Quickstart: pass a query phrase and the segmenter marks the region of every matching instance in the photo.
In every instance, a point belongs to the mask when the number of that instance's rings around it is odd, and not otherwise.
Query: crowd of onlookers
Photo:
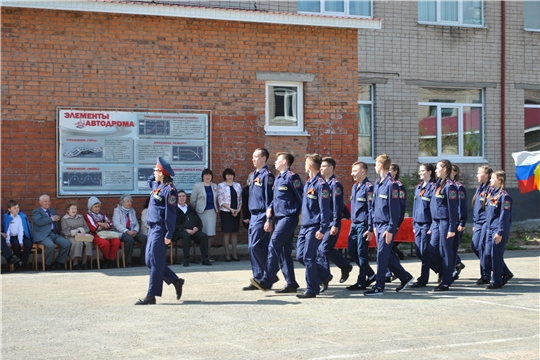
[[[45,270],[63,270],[69,257],[73,270],[85,270],[89,268],[88,259],[94,257],[101,257],[100,268],[115,268],[119,249],[123,243],[125,267],[145,265],[145,252],[148,230],[146,221],[148,209],[149,197],[145,202],[139,219],[133,205],[133,197],[129,194],[122,195],[118,205],[114,208],[111,220],[102,210],[100,199],[92,195],[88,200],[84,216],[76,201],[68,201],[62,214],[51,207],[50,197],[45,194],[39,197],[39,207],[33,210],[30,218],[20,210],[19,205],[16,201],[10,200],[7,205],[7,210],[2,219],[2,256],[18,270],[26,270],[31,268],[28,262],[34,243],[44,246]],[[188,205],[185,190],[178,190],[178,199],[176,229],[172,242],[183,249],[183,266],[190,266],[190,250],[192,241],[199,246],[203,265],[212,265],[213,260],[210,255],[212,240],[216,235],[217,214],[220,213],[221,229],[225,251],[225,262],[239,261],[236,249],[241,215],[242,211],[244,227],[249,222],[250,214],[244,205],[247,194],[239,183],[234,181],[236,175],[232,169],[228,168],[223,172],[223,182],[217,184],[213,182],[213,172],[207,168],[201,174],[201,182],[194,185]],[[140,248],[140,255],[137,263],[133,259],[134,248]]]

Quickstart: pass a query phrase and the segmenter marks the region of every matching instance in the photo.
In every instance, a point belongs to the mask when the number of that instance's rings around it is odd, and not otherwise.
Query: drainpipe
[[[505,146],[505,89],[506,85],[505,76],[505,63],[506,51],[505,40],[506,30],[505,32],[506,22],[505,1],[503,0],[501,3],[501,161],[502,159],[501,168],[506,171],[505,158],[506,151]]]

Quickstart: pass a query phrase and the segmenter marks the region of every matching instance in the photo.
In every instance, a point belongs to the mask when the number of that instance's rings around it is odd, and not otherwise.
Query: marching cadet
[[[430,253],[432,269],[439,274],[440,284],[432,291],[448,291],[450,285],[454,282],[455,263],[456,261],[454,240],[458,224],[458,191],[453,181],[449,178],[452,171],[452,165],[450,161],[446,160],[442,160],[437,163],[435,171],[438,179],[432,197],[430,207],[432,217]]]
[[[472,200],[473,211],[472,246],[473,251],[480,261],[480,277],[476,282],[477,285],[488,284],[490,283],[490,274],[485,268],[483,252],[484,252],[486,235],[483,231],[485,230],[484,225],[486,221],[486,207],[487,199],[490,187],[490,179],[493,171],[492,168],[487,165],[483,165],[477,168],[477,179],[480,185],[477,188]]]
[[[271,288],[273,283],[277,282],[277,273],[280,267],[287,283],[285,288],[274,291],[277,293],[296,293],[299,286],[295,278],[293,260],[291,255],[292,251],[292,245],[295,231],[299,221],[299,216],[302,206],[302,194],[303,186],[299,176],[290,170],[290,166],[294,163],[294,157],[291,153],[285,152],[276,153],[275,168],[281,173],[275,178],[274,187],[273,200],[266,211],[266,222],[264,226],[264,231],[271,232],[273,227],[274,229],[268,250],[268,256],[266,270],[262,279],[254,278],[250,279],[251,283],[260,290],[266,291]],[[276,225],[271,225],[273,217]]]
[[[384,290],[387,270],[391,271],[401,282],[400,286],[396,288],[396,292],[400,292],[414,281],[414,277],[409,273],[403,269],[397,257],[391,256],[392,246],[399,222],[400,204],[399,187],[390,174],[391,159],[385,154],[376,157],[375,172],[381,176],[376,182],[374,186],[373,201],[372,224],[377,233],[376,239],[377,243],[377,266],[376,285],[370,290],[364,292],[364,296],[373,296],[382,295]]]
[[[367,177],[368,168],[366,163],[362,162],[355,162],[352,166],[351,175],[355,183],[352,188],[351,197],[351,227],[348,238],[348,254],[359,267],[359,274],[356,283],[347,287],[347,290],[355,291],[358,290],[366,290],[369,285],[375,281],[375,273],[369,264],[369,244],[373,237],[373,228],[370,213],[372,209],[373,197],[373,185]]]
[[[467,196],[465,188],[459,180],[460,176],[460,170],[458,166],[452,163],[452,171],[450,177],[454,182],[458,190],[458,195],[459,199],[458,204],[458,224],[457,228],[456,237],[454,241],[456,258],[456,263],[455,267],[456,273],[455,277],[458,278],[461,271],[465,266],[461,261],[461,259],[458,254],[459,245],[460,245],[465,228],[468,217]]]
[[[487,233],[485,254],[489,254],[488,261],[491,260],[491,283],[485,287],[491,290],[499,289],[507,283],[514,276],[507,267],[504,261],[504,255],[505,247],[509,237],[511,224],[512,208],[512,197],[504,190],[506,175],[504,171],[500,170],[494,172],[491,176],[490,184],[492,188],[488,198],[488,202],[486,210],[486,223]]]
[[[326,233],[319,246],[317,259],[319,266],[323,267],[330,276],[330,267],[329,260],[341,269],[341,277],[339,281],[341,283],[345,282],[349,277],[349,275],[353,268],[349,261],[345,259],[341,253],[335,248],[341,229],[341,223],[344,207],[343,190],[343,186],[335,176],[334,171],[336,164],[335,160],[330,157],[324,157],[322,161],[320,172],[327,182],[330,188],[331,194],[331,214],[330,231]],[[321,292],[327,290],[324,286]]]
[[[421,261],[421,273],[416,282],[411,285],[411,288],[418,288],[425,287],[429,280],[430,270],[430,257],[429,248],[431,235],[430,230],[432,219],[430,209],[431,199],[435,181],[435,167],[430,163],[424,163],[419,166],[419,174],[421,181],[416,187],[415,191],[413,207],[413,230],[415,238],[416,255]]]
[[[254,279],[262,279],[267,265],[268,249],[270,234],[263,229],[266,222],[266,211],[270,205],[273,199],[274,176],[268,168],[267,163],[269,156],[268,150],[264,148],[257,148],[253,153],[252,162],[256,169],[250,176],[250,181],[248,205],[251,215],[248,231],[248,249],[250,256],[252,271]],[[257,290],[258,288],[251,284],[243,288],[244,291]]]
[[[134,305],[147,305],[156,304],[156,296],[162,296],[163,282],[169,285],[173,284],[176,290],[177,300],[181,298],[184,281],[184,279],[178,277],[166,264],[166,253],[167,247],[170,243],[175,230],[176,221],[177,191],[173,183],[172,178],[175,174],[170,165],[162,158],[158,156],[156,166],[153,175],[148,178],[148,185],[152,190],[148,210],[147,221],[149,229],[145,258],[146,258],[146,263],[150,270],[150,279],[148,291],[146,297],[137,301]]]
[[[319,284],[323,283],[323,288],[328,286],[331,276],[328,272],[321,272],[322,267],[318,267],[317,262],[317,250],[323,237],[329,229],[331,219],[330,210],[330,188],[319,172],[321,166],[322,160],[321,156],[317,154],[306,154],[305,169],[309,176],[309,178],[304,187],[302,209],[302,224],[297,241],[297,259],[301,264],[305,266],[307,287],[305,292],[301,294],[297,294],[297,298],[313,298],[320,293],[320,289]]]

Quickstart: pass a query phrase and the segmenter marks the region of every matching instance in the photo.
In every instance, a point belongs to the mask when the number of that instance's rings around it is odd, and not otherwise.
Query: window
[[[303,90],[302,83],[296,82],[266,82],[266,118],[265,131],[269,134],[298,134],[303,132]]]
[[[483,0],[470,1],[462,0],[418,0],[418,19],[419,23],[433,24],[455,26],[475,26],[479,27],[484,25],[483,12]]]
[[[458,159],[467,158],[472,161],[483,157],[483,91],[478,89],[455,89],[419,88],[419,157],[424,157],[419,161],[435,161],[439,158]]]
[[[525,90],[524,120],[524,127],[525,149],[527,151],[535,151],[540,150],[540,90]]]
[[[358,98],[359,111],[358,118],[359,122],[358,135],[358,156],[359,158],[373,159],[373,128],[374,130],[373,121],[373,86],[369,85],[359,85]]]
[[[363,17],[372,17],[372,0],[298,0],[298,12],[303,13],[320,13],[336,15],[343,15]]]
[[[526,0],[524,3],[524,26],[525,30],[540,31],[540,0]]]

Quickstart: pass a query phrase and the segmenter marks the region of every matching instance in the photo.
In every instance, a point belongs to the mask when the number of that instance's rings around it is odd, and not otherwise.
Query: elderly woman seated
[[[136,242],[140,244],[140,250],[141,252],[139,264],[144,266],[145,262],[145,251],[147,240],[147,236],[140,231],[140,226],[138,222],[136,212],[133,208],[133,200],[130,194],[124,194],[120,199],[120,203],[114,210],[112,220],[114,230],[122,234],[120,239],[125,245],[126,267],[132,267],[132,255],[135,243]]]

